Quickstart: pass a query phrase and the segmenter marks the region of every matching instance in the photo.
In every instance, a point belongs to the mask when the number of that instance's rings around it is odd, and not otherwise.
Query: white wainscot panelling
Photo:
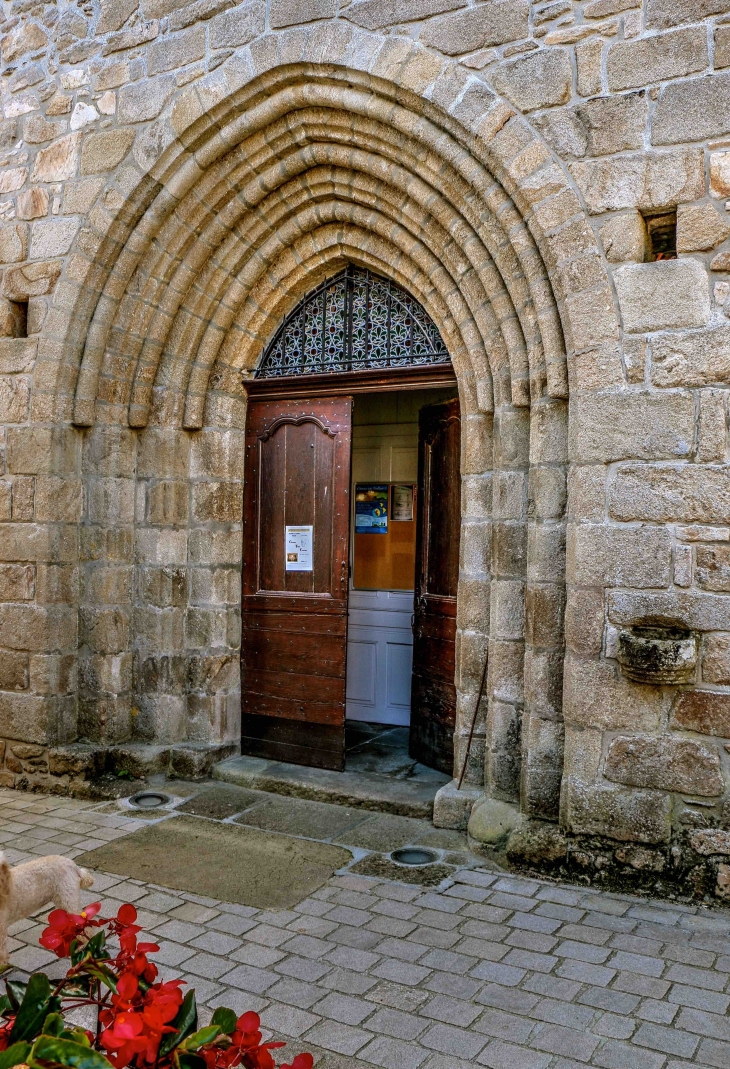
[[[410,718],[410,696],[412,661],[412,637],[411,616],[413,609],[411,593],[394,591],[366,591],[350,590],[348,639],[347,694],[346,714],[347,718],[385,724],[408,725]]]

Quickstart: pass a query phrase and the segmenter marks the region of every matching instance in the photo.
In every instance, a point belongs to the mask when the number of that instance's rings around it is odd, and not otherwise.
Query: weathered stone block
[[[722,545],[711,545],[709,546],[698,546],[696,550],[696,567],[695,572],[697,583],[703,589],[714,591],[730,591],[730,546]]]
[[[276,29],[320,19],[333,18],[336,14],[337,5],[336,0],[272,0],[269,17],[271,29]]]
[[[111,172],[122,161],[129,151],[135,138],[134,130],[122,128],[117,128],[88,135],[83,144],[80,162],[80,174],[89,175],[106,172]]]
[[[44,30],[37,22],[29,21],[27,16],[2,37],[2,55],[4,62],[8,64],[25,56],[44,48],[48,42],[48,37]]]
[[[75,176],[78,164],[82,134],[78,131],[60,139],[37,153],[30,181],[48,183],[65,181]]]
[[[588,210],[592,215],[629,208],[636,208],[643,211],[657,211],[673,207],[680,203],[701,198],[705,192],[704,163],[702,153],[695,149],[672,152],[645,152],[614,159],[573,162],[569,167],[585,199]]]
[[[671,796],[664,792],[627,788],[610,785],[588,784],[569,778],[564,785],[565,803],[565,818],[568,830],[574,834],[599,835],[622,841],[656,844],[668,842],[671,834]]]
[[[658,729],[663,715],[668,711],[669,698],[658,693],[655,687],[630,681],[618,675],[615,665],[607,661],[584,661],[569,657],[565,663],[564,714],[566,723],[605,730],[633,730],[653,731]]]
[[[610,394],[595,393],[576,397],[572,403],[570,438],[571,459],[580,463],[605,462],[626,459],[656,460],[675,457],[686,457],[691,453],[694,431],[694,402],[691,394],[670,394],[617,392]],[[634,518],[642,518],[638,513]]]
[[[157,524],[186,524],[188,517],[188,487],[186,483],[181,481],[161,481],[150,486],[147,492],[147,518],[150,523]]]
[[[675,464],[650,465],[628,464],[618,469],[609,491],[609,510],[614,518],[625,521],[635,520],[653,522],[678,521],[688,523],[730,523],[730,471],[723,466],[703,466]]]
[[[637,211],[629,211],[611,218],[601,227],[600,232],[601,241],[607,258],[610,263],[619,263],[628,261],[643,262],[646,258],[648,237],[644,217]]]
[[[727,381],[730,376],[730,327],[717,327],[699,334],[675,333],[662,334],[651,341],[651,377],[654,385],[664,387],[675,387],[679,386],[698,387]]]
[[[224,12],[218,15],[211,21],[210,30],[211,48],[234,48],[248,43],[265,31],[265,22],[266,6],[264,0],[253,0],[253,2],[243,4],[230,11]]]
[[[69,250],[79,229],[80,221],[72,217],[67,219],[38,221],[34,223],[32,229],[30,254],[32,259],[47,259],[65,255]]]
[[[707,325],[711,310],[711,299],[708,275],[703,265],[695,260],[669,260],[650,264],[624,265],[613,273],[625,330],[637,333],[683,327],[701,327]]]
[[[7,456],[8,470],[15,474],[62,473],[75,471],[79,444],[77,432],[69,428],[29,427],[9,428],[7,436]]]
[[[217,483],[207,482],[194,484],[193,493],[193,513],[196,519],[203,521],[212,521],[224,523],[238,523],[242,522],[243,498],[243,486],[239,483]]]
[[[711,203],[700,205],[679,205],[677,213],[677,252],[682,253],[709,251],[726,239],[730,233],[730,226]]]
[[[720,14],[730,11],[730,0],[647,0],[646,9],[646,21],[647,29],[663,29],[677,25],[694,22],[713,15]]]
[[[24,653],[14,653],[6,651],[0,651],[0,690],[18,691],[27,689],[29,685],[28,655]]]
[[[657,102],[651,125],[651,137],[653,145],[668,145],[722,136],[730,131],[730,73],[719,73],[666,86]]]
[[[567,568],[567,580],[581,586],[594,586],[663,587],[669,584],[671,572],[671,543],[668,530],[656,527],[640,527],[630,528],[587,525],[571,527],[571,536],[568,543]]]
[[[80,611],[80,621],[79,641],[81,645],[86,645],[93,651],[103,653],[118,653],[126,650],[129,644],[129,613],[115,608],[102,609],[83,607]]]
[[[493,79],[495,88],[523,112],[566,103],[570,97],[572,78],[572,69],[568,52],[561,49],[543,51],[503,64],[494,72]]]
[[[695,731],[702,734],[730,738],[730,694],[696,690],[680,694],[672,719],[672,726],[681,729]]]
[[[30,400],[30,382],[26,377],[12,376],[0,376],[0,424],[11,424],[24,423],[28,416]]]
[[[730,685],[730,633],[711,633],[702,636],[701,667],[703,682]]]
[[[670,734],[656,736],[628,736],[615,738],[610,744],[604,773],[607,779],[635,787],[684,792],[695,795],[713,797],[722,793],[724,787],[718,751],[693,740]]]
[[[147,73],[151,77],[165,71],[176,70],[200,59],[205,55],[206,45],[206,29],[204,25],[199,25],[177,35],[165,37],[148,48]]]
[[[730,66],[730,26],[724,25],[715,27],[714,38],[714,63],[715,69],[721,69]]]
[[[16,564],[0,564],[0,598],[7,602],[32,600],[35,593],[35,569],[32,565]]]
[[[130,124],[148,121],[157,117],[171,96],[175,86],[174,76],[166,75],[124,87],[119,91],[118,114],[120,124]]]
[[[17,262],[26,259],[28,246],[28,227],[21,225],[16,224],[0,227],[0,263],[5,264]]]
[[[631,41],[619,41],[610,46],[607,61],[607,72],[609,88],[616,91],[663,81],[704,70],[708,64],[707,35],[703,27],[693,27]]]
[[[369,30],[398,25],[451,11],[466,6],[466,0],[361,0],[361,2],[351,4],[343,13],[346,18],[357,25]]]
[[[435,48],[447,55],[457,55],[521,39],[527,35],[528,27],[529,5],[521,0],[494,0],[490,3],[452,15],[448,15],[427,26],[419,39],[427,46]]]

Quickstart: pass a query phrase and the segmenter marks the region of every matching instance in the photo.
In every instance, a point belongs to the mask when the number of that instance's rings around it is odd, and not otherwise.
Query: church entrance
[[[282,325],[265,352],[255,378],[248,381],[242,609],[242,753],[273,760],[342,771],[346,761],[346,739],[408,732],[409,753],[419,763],[452,774],[456,699],[454,684],[457,580],[459,565],[461,419],[454,372],[437,328],[413,297],[392,282],[352,265],[305,297]]]

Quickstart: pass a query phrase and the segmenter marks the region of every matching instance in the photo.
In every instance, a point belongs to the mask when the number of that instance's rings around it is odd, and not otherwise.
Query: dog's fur
[[[80,912],[80,888],[88,889],[93,886],[93,878],[87,870],[78,867],[73,860],[62,856],[45,856],[11,868],[0,850],[0,970],[8,965],[7,932],[9,925],[32,915],[51,902],[57,908],[76,914]]]

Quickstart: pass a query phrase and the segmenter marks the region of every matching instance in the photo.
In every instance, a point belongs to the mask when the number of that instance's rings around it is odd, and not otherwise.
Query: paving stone
[[[589,1060],[599,1043],[599,1038],[571,1029],[556,1025],[546,1024],[536,1026],[530,1040],[530,1046],[550,1053],[563,1055],[576,1060],[584,1062]]]
[[[477,1057],[477,1062],[492,1069],[546,1069],[552,1059],[547,1055],[500,1041],[494,1041]]]
[[[334,1021],[322,1021],[305,1034],[305,1039],[320,1046],[344,1055],[354,1055],[373,1037],[371,1033]]]
[[[642,1020],[660,1024],[669,1024],[672,1022],[679,1011],[679,1007],[668,1002],[649,998],[643,1000],[636,1011],[636,1015]]]
[[[642,1023],[633,1039],[634,1043],[654,1050],[687,1058],[692,1056],[698,1045],[699,1041],[696,1036],[681,1032],[675,1029],[648,1023]]]
[[[512,1040],[518,1043],[526,1043],[535,1027],[534,1021],[495,1009],[486,1009],[473,1026],[474,1030],[496,1038]]]
[[[315,1010],[322,1016],[349,1025],[358,1025],[374,1011],[373,1005],[360,999],[337,993],[332,993],[327,995],[316,1005]]]
[[[473,1059],[483,1049],[486,1044],[485,1038],[455,1027],[443,1024],[436,1024],[420,1037],[419,1042],[427,1048],[433,1049],[462,1058]]]
[[[261,1015],[261,1022],[264,1027],[270,1029],[274,1032],[297,1038],[316,1024],[321,1018],[317,1015],[289,1005],[271,1004]]]
[[[419,1011],[422,1016],[468,1028],[481,1012],[481,1008],[468,1003],[444,996],[439,996],[426,1003]]]
[[[666,1060],[664,1054],[655,1053],[622,1043],[609,1041],[598,1049],[593,1056],[592,1063],[605,1069],[658,1069],[662,1069]]]
[[[378,1036],[365,1048],[359,1052],[359,1058],[378,1066],[382,1066],[386,1069],[418,1069],[426,1059],[427,1052],[410,1043],[403,1042],[397,1039],[384,1036]]]

